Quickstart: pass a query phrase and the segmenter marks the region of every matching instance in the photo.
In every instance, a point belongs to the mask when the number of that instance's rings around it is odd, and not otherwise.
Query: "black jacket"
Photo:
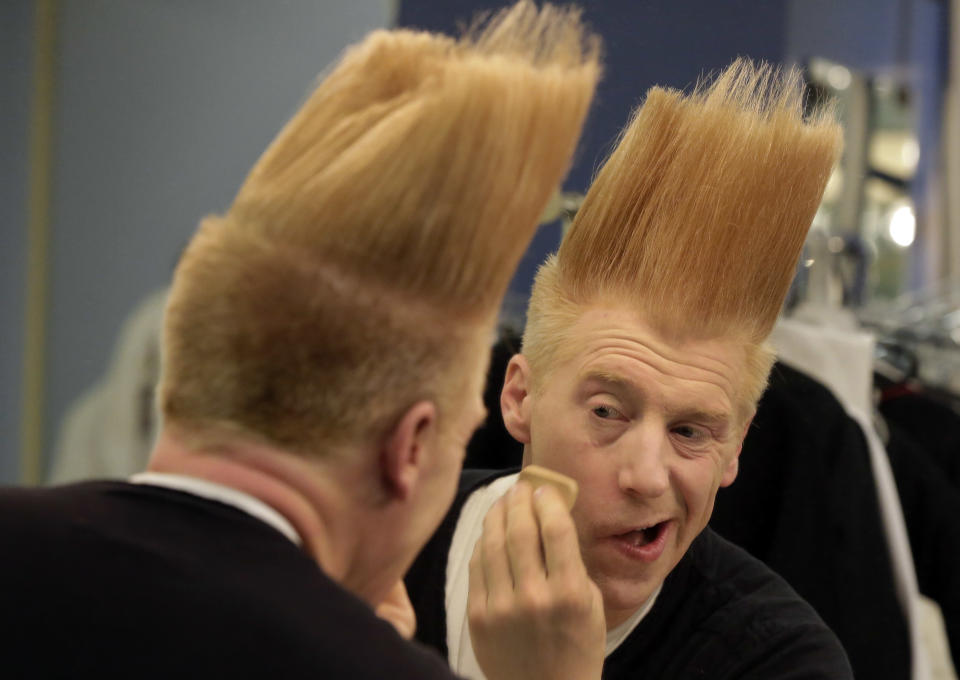
[[[446,663],[433,652],[407,642],[358,599],[327,578],[312,559],[274,528],[230,506],[169,489],[115,482],[94,482],[49,489],[0,489],[0,675],[6,678],[278,678],[395,679],[453,678]]]

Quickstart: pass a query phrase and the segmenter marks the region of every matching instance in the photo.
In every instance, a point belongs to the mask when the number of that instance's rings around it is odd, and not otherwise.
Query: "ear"
[[[500,402],[504,424],[509,433],[519,442],[523,444],[530,444],[530,425],[532,402],[530,391],[531,374],[529,365],[523,354],[517,354],[512,357],[508,364]]]
[[[752,422],[755,412],[747,420],[746,424],[743,429],[739,444],[733,457],[727,466],[723,473],[720,484],[721,487],[729,487],[735,480],[739,470],[739,458],[742,451],[743,444]]]
[[[426,451],[435,437],[437,428],[437,409],[432,401],[421,401],[416,403],[407,410],[383,441],[379,458],[381,476],[384,487],[392,500],[406,500],[411,496],[424,470]]]

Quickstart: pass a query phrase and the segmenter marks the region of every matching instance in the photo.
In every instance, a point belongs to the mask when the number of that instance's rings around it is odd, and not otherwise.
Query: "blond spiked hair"
[[[565,341],[563,331],[588,304],[613,303],[633,309],[667,339],[733,338],[747,349],[746,400],[754,404],[762,392],[773,357],[764,344],[776,320],[793,275],[804,240],[841,147],[841,131],[828,109],[804,118],[802,77],[796,69],[783,72],[739,58],[708,86],[699,85],[691,95],[659,88],[651,89],[593,183],[557,255],[549,259],[538,273],[531,300],[523,348],[536,376],[545,374]]]
[[[346,52],[255,165],[226,215],[205,218],[176,271],[165,327],[165,363],[160,399],[167,422],[186,424],[195,430],[238,429],[294,451],[319,453],[332,442],[380,436],[415,400],[434,399],[442,411],[463,388],[462,366],[467,352],[483,352],[502,295],[546,202],[566,172],[599,74],[598,39],[583,30],[577,11],[535,7],[524,0],[459,39],[404,30],[375,32]]]

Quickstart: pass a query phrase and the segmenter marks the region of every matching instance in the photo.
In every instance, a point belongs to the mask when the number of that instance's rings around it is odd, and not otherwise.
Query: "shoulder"
[[[609,679],[635,677],[639,671],[652,676],[677,678],[752,679],[790,678],[794,680],[842,680],[853,677],[844,650],[835,636],[812,608],[778,575],[741,549],[718,536],[708,528],[693,543],[687,553],[667,579],[654,607],[628,639],[608,660]]]
[[[812,607],[795,592],[782,577],[742,549],[720,537],[708,528],[693,544],[688,554],[689,562],[688,585],[697,584],[698,595],[691,603],[702,615],[702,630],[716,636],[715,662],[723,662],[736,671],[728,677],[780,678],[786,672],[792,678],[841,678],[853,677],[844,650],[836,637]]]
[[[63,530],[62,520],[65,516],[88,515],[99,515],[105,506],[105,499],[108,494],[133,486],[124,482],[114,481],[97,481],[42,488],[10,487],[0,488],[0,528],[6,540],[36,536],[38,532]]]
[[[7,537],[18,531],[16,559],[0,560],[0,571],[11,586],[0,594],[0,609],[19,612],[9,643],[30,653],[17,655],[7,664],[12,675],[58,676],[68,674],[123,675],[142,654],[142,642],[160,635],[168,642],[164,654],[154,658],[142,677],[205,676],[345,677],[363,679],[453,679],[445,661],[432,651],[403,639],[364,602],[326,576],[316,564],[279,533],[233,508],[170,490],[113,482],[97,482],[40,490],[0,490],[0,535],[8,546]],[[61,649],[64,654],[46,655],[32,645],[42,638],[44,647]],[[2,518],[11,509],[18,513],[16,520]],[[42,582],[44,597],[34,596]]]

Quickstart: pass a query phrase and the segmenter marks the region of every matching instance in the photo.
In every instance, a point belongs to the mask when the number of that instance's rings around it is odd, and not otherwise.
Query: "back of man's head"
[[[583,32],[577,13],[522,2],[456,41],[442,36],[401,30],[376,32],[346,52],[256,164],[226,215],[205,218],[177,268],[167,313],[161,403],[166,421],[200,433],[238,432],[293,451],[319,455],[332,443],[378,437],[406,407],[425,398],[438,403],[441,419],[464,381],[457,368],[465,352],[484,352],[499,302],[548,198],[567,169],[599,74],[597,40]]]
[[[535,384],[540,384],[569,341],[564,332],[587,306],[608,304],[632,309],[667,340],[722,338],[740,344],[747,350],[746,378],[742,397],[750,409],[762,393],[773,358],[765,344],[786,295],[802,245],[841,147],[841,132],[828,110],[804,117],[802,77],[796,70],[784,72],[738,59],[708,86],[701,86],[688,96],[674,90],[651,89],[593,183],[561,248],[537,273],[522,349],[532,367]]]

